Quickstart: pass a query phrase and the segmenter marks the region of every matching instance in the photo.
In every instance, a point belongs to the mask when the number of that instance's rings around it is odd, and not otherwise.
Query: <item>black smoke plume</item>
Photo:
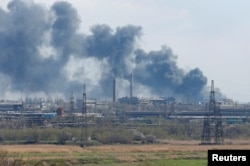
[[[159,95],[165,96],[168,94],[172,94],[179,95],[179,97],[187,97],[191,99],[201,99],[201,92],[206,84],[207,79],[198,68],[196,68],[186,73],[176,65],[176,57],[173,53],[171,49],[167,47],[162,47],[162,49],[158,51],[152,51],[146,54],[143,50],[139,49],[135,51],[136,56],[135,61],[136,59],[136,64],[135,73],[137,76],[139,81],[145,85],[147,85],[151,90],[151,91],[155,92]]]
[[[0,88],[3,95],[8,91],[17,92],[28,95],[31,93],[42,92],[48,95],[57,92],[61,92],[69,97],[71,91],[80,91],[83,83],[87,84],[88,92],[91,96],[99,98],[111,98],[112,92],[112,81],[114,77],[119,79],[117,87],[121,95],[128,93],[129,74],[133,71],[138,89],[134,91],[139,94],[143,94],[142,88],[153,95],[169,97],[176,95],[197,100],[202,98],[201,92],[208,81],[200,69],[196,68],[189,71],[185,71],[177,66],[176,62],[177,58],[169,47],[164,46],[160,50],[147,52],[139,48],[138,43],[141,37],[142,31],[142,27],[139,26],[129,25],[113,29],[107,25],[94,25],[90,30],[92,34],[88,35],[79,32],[81,21],[75,8],[69,2],[55,2],[50,9],[32,1],[12,0],[8,5],[6,10],[0,7],[0,82],[9,88]]]

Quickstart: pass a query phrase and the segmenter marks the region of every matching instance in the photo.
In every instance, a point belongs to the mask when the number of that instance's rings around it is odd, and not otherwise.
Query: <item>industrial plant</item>
[[[24,100],[0,100],[0,115],[1,121],[16,121],[21,119],[23,121],[22,125],[29,127],[35,126],[48,127],[48,126],[53,127],[57,126],[66,127],[83,127],[87,128],[87,125],[94,125],[101,120],[107,123],[113,123],[122,125],[144,123],[151,125],[160,125],[157,121],[149,121],[150,118],[154,117],[172,121],[184,119],[190,122],[195,122],[204,126],[201,135],[201,145],[219,144],[223,144],[223,124],[241,124],[248,123],[250,115],[250,105],[237,103],[230,99],[215,100],[214,82],[211,83],[210,99],[206,101],[194,103],[183,103],[178,101],[173,97],[135,97],[133,91],[133,76],[131,73],[130,80],[130,96],[126,97],[116,98],[116,89],[117,91],[116,79],[113,79],[113,101],[104,101],[88,98],[86,92],[84,84],[82,96],[75,97],[73,91],[68,99],[61,99],[50,100],[42,98],[27,98]],[[211,128],[215,126],[215,130]]]
[[[92,26],[88,34],[80,32],[80,20],[76,9],[68,2],[56,2],[49,8],[39,4],[22,1],[11,1],[5,9],[0,8],[1,17],[0,34],[0,77],[1,83],[0,92],[3,98],[0,102],[0,121],[3,129],[15,129],[36,127],[41,128],[78,128],[85,134],[85,138],[81,136],[81,140],[90,140],[87,136],[89,126],[98,126],[96,133],[101,133],[98,129],[104,126],[113,131],[116,126],[121,126],[137,135],[139,126],[159,127],[166,126],[177,135],[171,127],[180,123],[187,124],[193,124],[200,130],[199,137],[202,145],[223,144],[225,125],[244,124],[249,123],[250,111],[250,103],[242,104],[223,97],[214,87],[214,81],[211,82],[211,90],[206,90],[208,79],[198,67],[187,70],[178,67],[177,56],[170,47],[164,45],[158,50],[147,51],[141,48],[138,42],[142,35],[142,27],[133,25],[120,26],[114,29],[105,24],[99,24]],[[14,97],[17,93],[26,97],[13,100],[8,99],[9,95]],[[60,92],[64,97],[46,97]],[[80,139],[77,133],[71,140]],[[97,134],[92,134],[92,138],[97,138]],[[191,132],[192,138],[198,139]],[[81,141],[81,146],[88,144]]]

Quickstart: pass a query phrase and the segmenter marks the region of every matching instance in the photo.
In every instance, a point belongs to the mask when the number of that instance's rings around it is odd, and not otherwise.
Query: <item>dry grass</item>
[[[133,162],[150,159],[175,158],[181,157],[186,158],[194,158],[198,156],[198,158],[206,158],[207,150],[212,149],[250,149],[250,145],[248,140],[237,140],[239,141],[225,140],[231,144],[220,145],[216,145],[200,146],[198,141],[193,141],[167,141],[163,144],[133,145],[113,145],[93,146],[81,148],[80,146],[62,145],[0,145],[0,150],[4,150],[10,154],[16,154],[23,155],[23,160],[33,160],[37,161],[41,160],[60,159],[74,160],[86,158],[87,159],[101,159],[110,158],[110,159],[122,162]]]
[[[87,151],[87,149],[83,149],[83,148],[77,146],[73,146],[67,145],[68,146],[56,145],[43,145],[45,144],[38,145],[40,144],[36,145],[32,144],[33,145],[1,145],[0,148],[10,153],[65,153],[80,152]]]
[[[209,146],[204,145],[200,146],[198,141],[169,141],[168,143],[162,144],[151,144],[145,145],[147,144],[139,145],[109,145],[97,146],[93,146],[82,148],[80,146],[66,145],[49,145],[43,144],[39,145],[0,145],[0,149],[1,149],[10,153],[72,153],[77,152],[81,153],[86,152],[84,153],[99,152],[112,152],[116,153],[139,152],[160,152],[183,151],[206,151],[209,149],[250,149],[250,141],[248,140],[240,140],[236,141],[226,140],[226,144],[224,145],[207,145]]]

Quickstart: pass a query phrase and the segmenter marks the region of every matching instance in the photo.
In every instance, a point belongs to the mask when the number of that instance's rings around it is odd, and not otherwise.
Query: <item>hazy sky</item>
[[[250,101],[250,67],[249,63],[250,57],[250,1],[246,0],[175,0],[96,0],[68,0],[77,10],[81,20],[81,31],[85,33],[89,33],[89,28],[96,24],[107,24],[113,28],[130,24],[141,26],[143,35],[140,41],[138,42],[140,47],[146,50],[159,50],[163,44],[171,48],[178,57],[177,63],[181,67],[188,70],[192,68],[198,67],[208,79],[208,85],[212,79],[215,81],[215,86],[221,90],[226,96],[240,102],[245,102]],[[56,0],[33,0],[50,7]],[[1,7],[6,9],[6,6],[9,0],[0,0]]]

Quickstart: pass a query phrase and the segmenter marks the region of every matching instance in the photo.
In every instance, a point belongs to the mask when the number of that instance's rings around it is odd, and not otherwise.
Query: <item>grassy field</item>
[[[8,157],[22,160],[23,165],[28,165],[47,166],[52,165],[56,166],[65,165],[85,165],[90,166],[95,165],[132,166],[168,166],[202,166],[207,164],[207,149],[250,149],[250,145],[245,142],[238,142],[237,144],[223,145],[200,146],[196,141],[183,142],[169,141],[169,143],[162,144],[140,145],[113,145],[93,146],[81,148],[80,146],[62,145],[1,145],[0,148],[1,153],[7,154]]]

